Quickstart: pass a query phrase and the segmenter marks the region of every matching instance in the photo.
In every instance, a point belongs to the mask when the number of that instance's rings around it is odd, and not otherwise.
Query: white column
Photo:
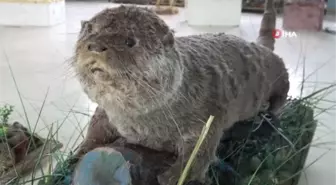
[[[0,25],[11,26],[51,26],[59,24],[65,21],[65,0],[0,0]]]
[[[240,22],[242,5],[242,0],[186,0],[186,12],[187,20],[189,25],[198,26],[239,26]]]

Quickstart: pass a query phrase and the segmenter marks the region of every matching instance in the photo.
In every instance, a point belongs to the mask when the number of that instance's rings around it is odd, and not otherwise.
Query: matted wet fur
[[[197,180],[204,183],[209,164],[216,159],[215,154],[216,149],[224,130],[230,128],[234,122],[252,117],[260,110],[261,105],[269,102],[269,109],[276,112],[286,100],[289,87],[288,74],[282,59],[272,52],[274,41],[271,34],[275,24],[275,14],[264,14],[271,19],[263,18],[263,25],[268,20],[274,20],[274,24],[270,21],[261,27],[259,43],[250,43],[238,37],[224,33],[196,35],[181,37],[175,37],[165,22],[149,9],[132,6],[121,6],[117,8],[106,9],[94,16],[91,20],[83,22],[76,48],[76,56],[73,64],[79,77],[82,86],[90,99],[96,102],[99,106],[93,119],[101,119],[98,125],[93,125],[89,128],[88,135],[78,154],[80,156],[95,147],[112,142],[119,137],[127,138],[127,142],[141,145],[153,149],[171,152],[177,154],[177,160],[169,169],[158,177],[160,185],[175,185],[200,135],[205,122],[211,114],[216,117],[193,164],[187,180]],[[272,0],[265,3],[273,4]]]

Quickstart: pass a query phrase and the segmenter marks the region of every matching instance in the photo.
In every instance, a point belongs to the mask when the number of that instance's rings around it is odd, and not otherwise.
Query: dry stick
[[[183,184],[190,169],[191,165],[195,158],[199,149],[205,138],[214,119],[214,116],[211,115],[208,120],[205,126],[203,127],[202,132],[191,155],[186,165],[186,166],[183,171],[181,177],[180,177],[177,185],[183,185]]]

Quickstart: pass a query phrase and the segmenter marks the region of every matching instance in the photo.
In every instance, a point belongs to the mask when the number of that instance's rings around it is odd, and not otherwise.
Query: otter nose
[[[89,43],[91,44],[88,44],[87,48],[89,51],[98,52],[103,52],[107,50],[107,48],[99,44],[93,43]]]

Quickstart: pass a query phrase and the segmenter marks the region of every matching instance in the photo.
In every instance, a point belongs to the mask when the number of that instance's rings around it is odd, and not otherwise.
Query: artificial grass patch
[[[306,101],[296,100],[290,100],[283,110],[279,118],[267,112],[261,113],[254,119],[240,122],[235,124],[233,128],[229,130],[227,136],[223,138],[218,149],[218,155],[226,164],[219,166],[227,170],[219,170],[218,166],[209,171],[213,178],[213,184],[228,185],[296,185],[299,179],[300,173],[303,169],[310,145],[318,122],[314,118],[314,112]]]

